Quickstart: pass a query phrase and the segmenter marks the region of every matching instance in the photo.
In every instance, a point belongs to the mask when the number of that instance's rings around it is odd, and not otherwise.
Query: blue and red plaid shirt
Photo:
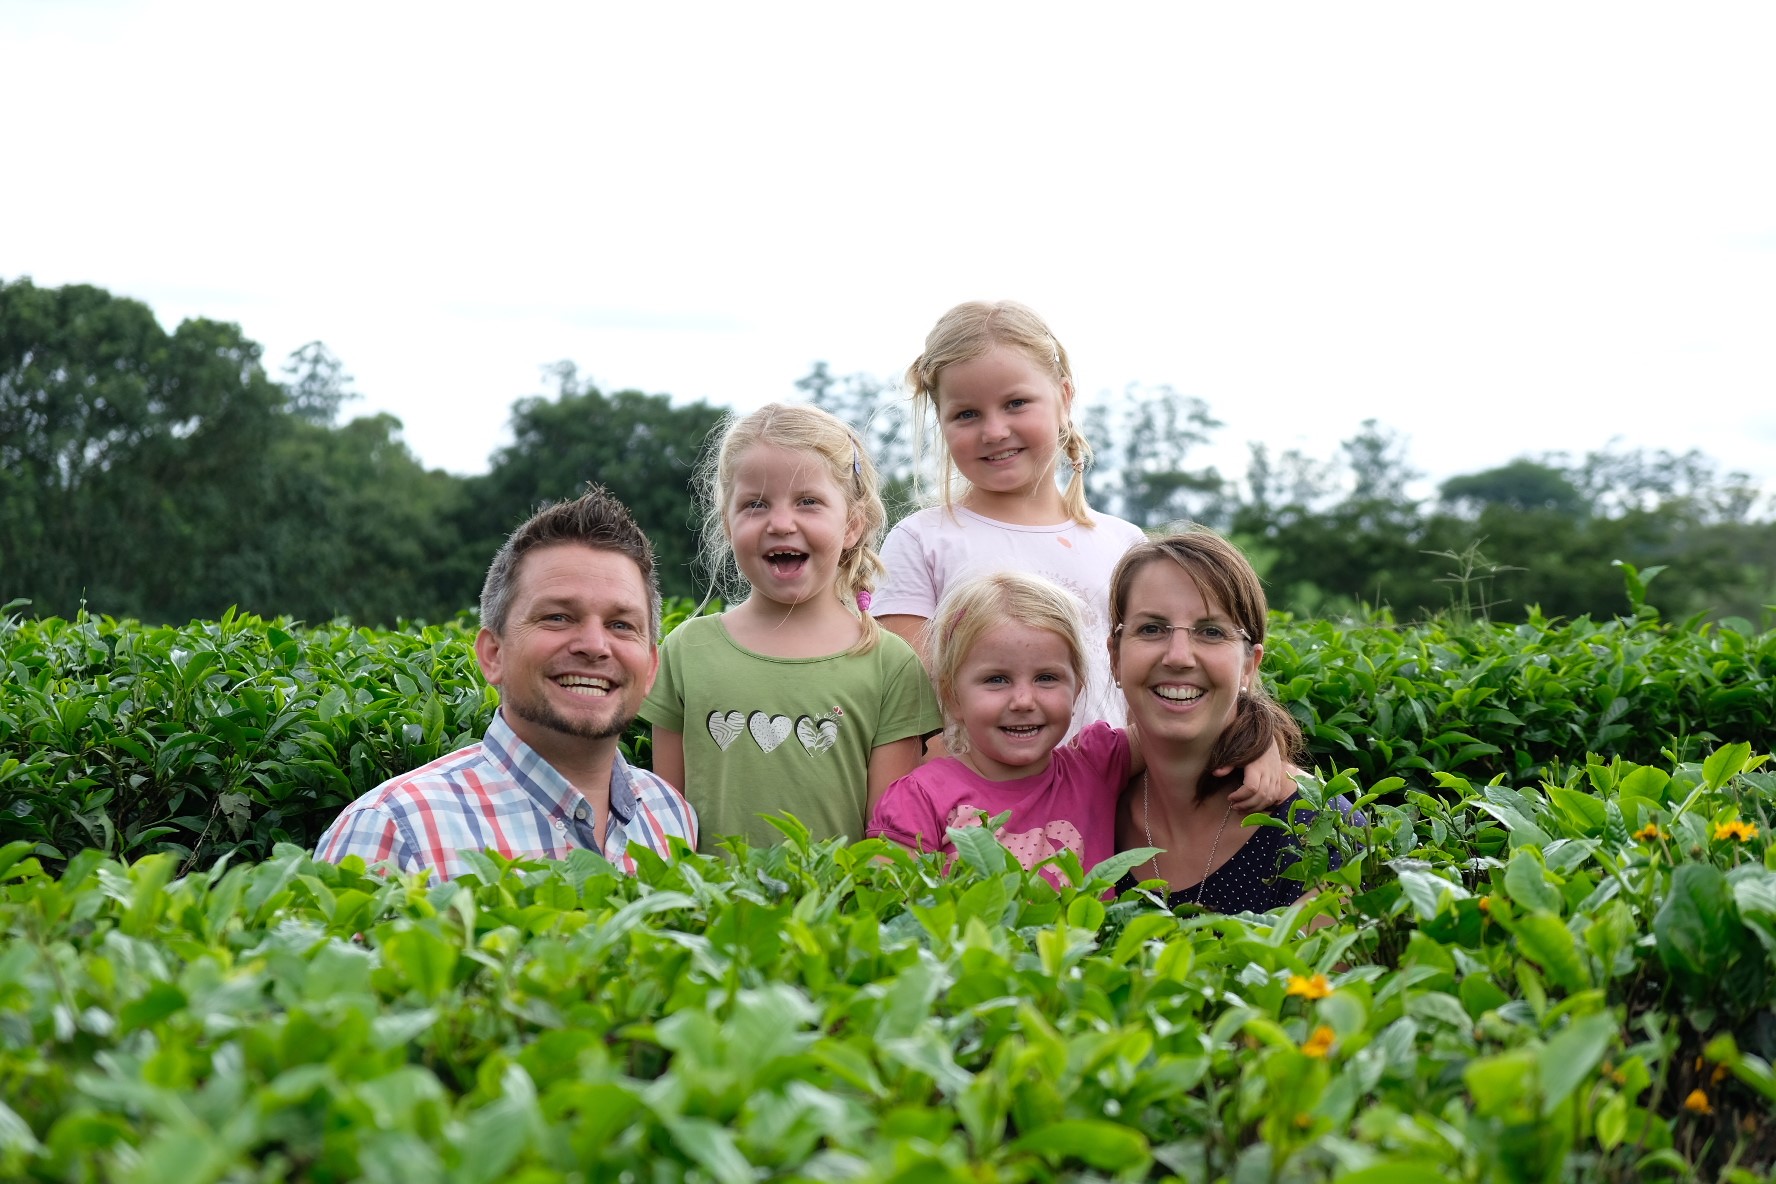
[[[388,859],[403,872],[429,868],[442,880],[468,872],[458,852],[493,850],[504,856],[561,859],[574,849],[595,849],[592,807],[580,791],[518,737],[497,711],[482,740],[372,789],[348,806],[318,841],[316,858],[335,863],[354,853],[370,863]],[[696,813],[679,792],[650,772],[630,767],[618,751],[612,765],[608,826],[601,854],[627,873],[636,867],[626,848],[634,841],[663,856],[669,855],[668,836],[677,836],[694,849],[697,841]]]

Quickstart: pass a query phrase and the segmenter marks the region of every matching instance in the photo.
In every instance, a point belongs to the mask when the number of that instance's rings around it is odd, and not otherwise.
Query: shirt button
[[[565,821],[557,819],[554,824],[555,828],[559,831],[565,831],[566,827]]]
[[[588,807],[582,803],[575,808],[575,819],[582,821],[587,819],[589,812]]]

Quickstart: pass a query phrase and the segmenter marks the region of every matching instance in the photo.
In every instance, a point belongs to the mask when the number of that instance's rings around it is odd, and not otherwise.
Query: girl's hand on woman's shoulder
[[[1291,773],[1299,772],[1285,762],[1279,749],[1273,744],[1262,756],[1245,767],[1243,784],[1231,793],[1228,800],[1231,807],[1250,813],[1266,811],[1289,799],[1297,790]],[[1217,775],[1224,775],[1232,769],[1216,770]]]

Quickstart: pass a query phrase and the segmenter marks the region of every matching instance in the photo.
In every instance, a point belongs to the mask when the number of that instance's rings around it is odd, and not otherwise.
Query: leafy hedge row
[[[1776,732],[1776,630],[1752,633],[1696,621],[1669,626],[1647,609],[1635,618],[1559,623],[1537,618],[1516,626],[1426,624],[1411,627],[1353,626],[1320,621],[1286,624],[1272,633],[1265,655],[1266,674],[1303,726],[1317,762],[1356,769],[1369,780],[1395,775],[1422,786],[1440,771],[1483,781],[1498,777],[1518,786],[1584,764],[1590,754],[1646,762],[1693,758],[1718,744],[1745,741],[1763,744]]]
[[[125,858],[164,850],[197,867],[227,852],[262,859],[281,841],[309,847],[344,804],[379,782],[478,738],[497,701],[475,670],[470,631],[461,624],[382,632],[336,624],[308,628],[231,614],[218,621],[157,628],[99,618],[0,621],[0,842],[22,839],[52,861],[89,846]],[[1510,626],[1349,624],[1279,621],[1268,642],[1266,669],[1282,700],[1301,718],[1318,765],[1353,769],[1366,784],[1397,776],[1412,788],[1435,788],[1437,772],[1522,786],[1584,764],[1589,753],[1646,763],[1693,758],[1712,744],[1746,741],[1762,746],[1776,730],[1776,633],[1696,623],[1666,625],[1644,606],[1632,619]],[[624,742],[631,757],[647,760],[647,741],[637,728]],[[669,625],[691,611],[686,600],[672,606]]]
[[[785,845],[719,859],[645,857],[632,880],[587,851],[557,865],[477,860],[477,874],[443,885],[315,863],[299,846],[185,875],[165,852],[125,864],[89,850],[50,875],[22,841],[0,851],[0,1179],[198,1184],[210,1181],[842,1181],[1211,1180],[1308,1182],[1750,1180],[1776,1167],[1776,1024],[1775,779],[1742,744],[1681,767],[1596,762],[1562,784],[1519,791],[1440,775],[1440,795],[1371,786],[1366,834],[1340,834],[1321,812],[1302,871],[1319,896],[1276,917],[1171,916],[1138,890],[1113,903],[1100,897],[1134,851],[1058,890],[1023,869],[981,829],[956,832],[962,860],[953,874],[881,842],[813,845],[791,824]],[[1328,874],[1329,844],[1351,857]],[[1347,774],[1323,792],[1359,789]]]

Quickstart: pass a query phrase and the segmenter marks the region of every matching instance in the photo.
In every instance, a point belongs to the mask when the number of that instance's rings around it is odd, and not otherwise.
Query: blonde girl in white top
[[[1068,354],[1040,317],[1022,303],[966,302],[946,311],[927,336],[924,350],[907,370],[919,440],[942,439],[936,503],[895,525],[882,548],[887,574],[870,607],[883,628],[908,641],[930,668],[924,630],[946,590],[969,576],[1009,569],[1043,576],[1076,596],[1090,637],[1106,638],[1109,626],[1109,580],[1119,557],[1146,537],[1133,523],[1094,510],[1086,503],[1083,474],[1092,450],[1073,418],[1076,387]],[[1107,649],[1093,645],[1073,731],[1100,718],[1120,727],[1127,707],[1111,679]],[[1279,755],[1272,753],[1250,769],[1260,785],[1235,795],[1237,807],[1270,805],[1292,792]]]

